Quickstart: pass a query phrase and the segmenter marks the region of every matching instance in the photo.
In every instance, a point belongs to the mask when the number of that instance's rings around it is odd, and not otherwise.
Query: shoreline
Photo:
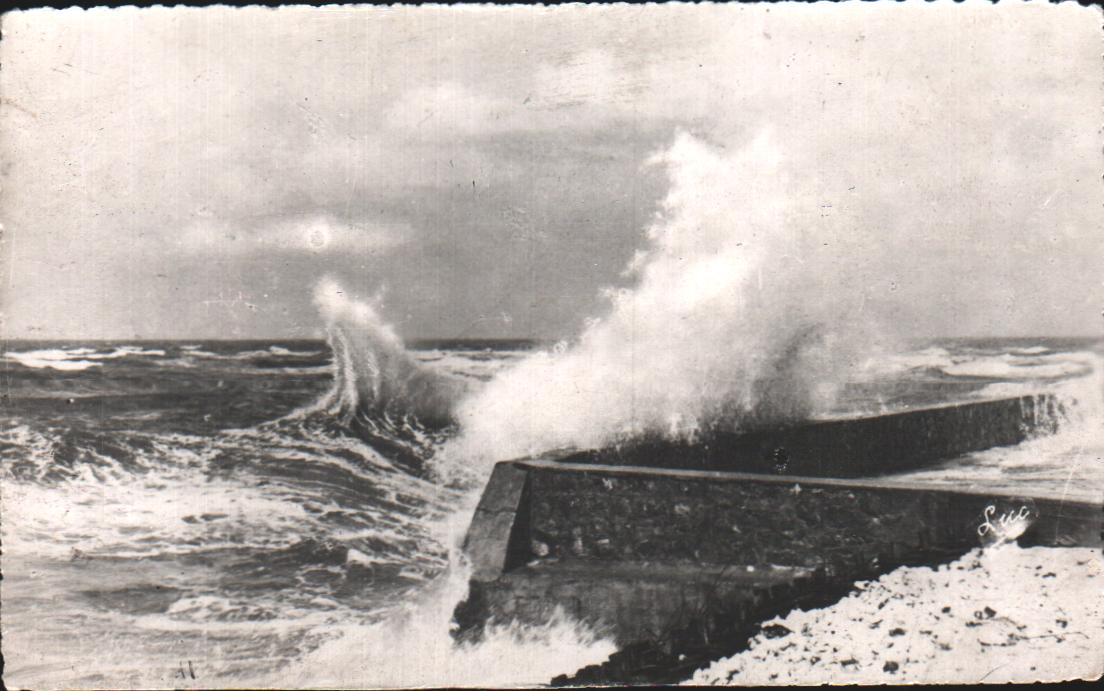
[[[856,582],[852,592],[835,604],[820,609],[796,610],[762,623],[758,634],[749,640],[746,649],[700,669],[683,683],[698,685],[768,685],[842,683],[996,683],[1098,679],[1104,671],[1104,561],[1099,549],[1004,545],[987,549],[975,549],[956,561],[936,567],[901,567],[875,580]]]

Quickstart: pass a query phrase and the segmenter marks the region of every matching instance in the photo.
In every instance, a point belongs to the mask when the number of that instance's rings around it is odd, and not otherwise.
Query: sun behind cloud
[[[357,222],[344,221],[328,214],[314,214],[290,217],[272,217],[257,219],[235,219],[201,218],[186,227],[180,237],[180,248],[190,253],[243,256],[252,254],[283,253],[326,255],[336,253],[355,254],[382,254],[412,238],[413,231],[403,223]]]

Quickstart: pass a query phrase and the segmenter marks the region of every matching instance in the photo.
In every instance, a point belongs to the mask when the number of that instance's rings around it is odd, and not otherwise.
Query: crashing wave
[[[325,278],[315,289],[315,301],[327,322],[329,341],[334,354],[334,387],[318,405],[347,421],[355,417],[396,422],[404,421],[430,428],[444,428],[454,423],[455,403],[468,391],[468,383],[453,377],[433,371],[422,365],[405,349],[403,342],[370,304],[348,298],[339,284]]]

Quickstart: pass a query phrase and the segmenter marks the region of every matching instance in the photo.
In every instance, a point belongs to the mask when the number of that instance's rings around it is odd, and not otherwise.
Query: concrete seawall
[[[616,447],[574,453],[559,459],[567,462],[736,471],[829,477],[856,477],[886,474],[915,468],[934,461],[996,446],[1017,444],[1036,434],[1054,433],[1063,415],[1060,402],[1049,394],[949,405],[855,419],[829,420],[751,432],[714,434],[690,443],[647,439]]]
[[[1091,503],[1007,494],[945,490],[872,478],[846,479],[823,477],[845,462],[847,450],[867,455],[869,462],[894,449],[914,468],[925,455],[909,451],[908,443],[929,444],[931,458],[1022,440],[1030,433],[1054,431],[1054,401],[1044,396],[933,409],[858,421],[835,421],[734,439],[709,449],[657,444],[550,459],[503,462],[496,466],[471,523],[465,549],[473,568],[468,599],[455,610],[459,637],[477,637],[485,623],[515,620],[538,625],[549,621],[557,608],[615,640],[623,650],[621,667],[575,681],[676,681],[678,665],[692,666],[738,646],[755,623],[795,607],[825,605],[839,598],[855,580],[874,577],[900,565],[946,562],[1001,534],[1024,545],[1100,546],[1104,512]],[[784,445],[794,466],[815,471],[805,476],[669,467],[680,464],[714,467],[723,463],[727,452],[751,449],[748,458],[773,445]],[[629,658],[646,648],[640,659],[670,658],[663,673],[641,675]],[[827,450],[818,462],[818,445]]]
[[[1090,503],[1003,494],[936,490],[874,480],[843,480],[574,464],[545,461],[519,461],[497,465],[473,521],[466,548],[473,567],[473,586],[487,598],[486,617],[515,617],[535,623],[547,617],[556,604],[583,619],[603,625],[625,644],[656,631],[646,619],[663,619],[655,613],[622,616],[654,599],[634,582],[707,582],[740,588],[838,578],[850,581],[893,565],[961,554],[982,542],[978,529],[1006,515],[1024,515],[1025,530],[1018,540],[1021,545],[1100,546],[1102,509]],[[621,598],[610,599],[604,591],[617,591]]]

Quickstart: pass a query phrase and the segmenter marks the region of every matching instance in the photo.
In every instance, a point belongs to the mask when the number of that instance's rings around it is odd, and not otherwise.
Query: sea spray
[[[1056,405],[1038,409],[1040,415],[1052,419],[1036,421],[1039,429],[1055,428],[1057,433],[1034,436],[1013,447],[997,447],[969,454],[953,463],[900,475],[899,479],[911,482],[1020,491],[1027,482],[1035,494],[1060,498],[1072,495],[1099,501],[1104,499],[1104,356],[1098,347],[1094,350],[1062,352],[1038,356],[1037,361],[1022,365],[1006,379],[982,387],[973,394],[973,398],[986,399],[1030,395],[1045,391],[1056,401]],[[955,357],[963,366],[956,371],[991,372],[993,360],[1007,361],[1003,354],[974,353]],[[1059,367],[1066,373],[1064,378],[1056,379],[1052,375]]]
[[[464,400],[457,409],[462,434],[447,451],[475,462],[500,460],[565,447],[597,447],[648,434],[690,437],[716,428],[745,429],[808,417],[827,406],[848,370],[856,364],[871,331],[862,313],[864,285],[851,258],[862,254],[849,237],[847,216],[822,217],[810,181],[789,170],[767,134],[732,152],[681,133],[667,151],[653,157],[650,163],[667,167],[670,190],[648,232],[649,245],[635,256],[627,272],[636,280],[633,288],[610,292],[610,308],[603,318],[591,321],[572,347],[536,353]]]
[[[456,456],[433,460],[432,456],[452,431],[453,408],[473,384],[438,372],[418,362],[373,304],[348,298],[338,282],[324,278],[315,288],[315,300],[326,321],[333,358],[333,386],[313,404],[289,417],[317,420],[319,412],[335,420],[348,431],[418,475],[439,479],[450,487],[451,509],[434,516],[424,514],[421,528],[431,545],[448,549],[449,566],[427,586],[388,610],[385,619],[325,626],[326,641],[271,679],[274,685],[312,685],[393,687],[432,686],[539,685],[560,674],[573,672],[578,666],[604,661],[615,647],[561,612],[542,625],[490,624],[477,642],[456,642],[451,635],[454,606],[467,596],[469,571],[460,548],[485,479],[486,466],[465,464]],[[419,463],[402,463],[405,458],[436,461],[428,474]],[[371,557],[359,551],[350,551],[352,561],[371,561]]]
[[[355,415],[367,418],[413,419],[429,427],[445,427],[452,422],[452,407],[468,386],[464,381],[427,369],[416,362],[392,327],[383,320],[372,304],[348,298],[340,284],[326,277],[318,283],[314,292],[315,301],[327,323],[329,339],[335,357],[334,388],[320,403],[327,411],[349,419]]]
[[[470,387],[468,381],[425,367],[410,354],[392,327],[383,320],[372,303],[350,299],[339,283],[328,277],[319,281],[314,290],[314,300],[327,324],[327,336],[333,355],[333,382],[329,391],[315,402],[294,412],[290,417],[308,417],[323,413],[415,474],[424,474],[426,460],[434,454],[438,445],[447,437],[453,425],[455,404]]]
[[[513,623],[488,626],[478,643],[458,643],[450,636],[451,620],[455,604],[466,597],[470,572],[462,557],[455,553],[447,573],[425,590],[415,602],[406,603],[392,611],[386,620],[375,624],[329,627],[332,638],[274,677],[271,685],[290,687],[311,686],[387,688],[429,686],[472,687],[519,686],[544,686],[555,676],[603,661],[616,650],[612,642],[597,636],[558,610],[544,626],[529,626]]]

